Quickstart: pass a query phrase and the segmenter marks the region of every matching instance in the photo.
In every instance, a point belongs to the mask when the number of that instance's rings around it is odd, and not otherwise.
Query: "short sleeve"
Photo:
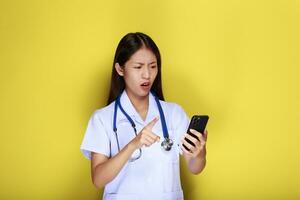
[[[181,144],[181,139],[183,136],[187,131],[189,125],[190,119],[183,109],[182,107],[177,104],[176,103],[172,113],[173,119],[173,130],[174,128],[176,138],[175,139],[176,145],[180,154],[182,155]]]
[[[87,159],[91,160],[91,152],[99,153],[104,155],[108,157],[110,156],[110,141],[104,126],[103,123],[99,117],[99,113],[98,112],[94,112],[89,120],[87,128],[81,145],[80,148],[82,152]]]

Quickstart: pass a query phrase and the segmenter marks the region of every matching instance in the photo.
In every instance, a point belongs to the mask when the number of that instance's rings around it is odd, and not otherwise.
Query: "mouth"
[[[148,90],[149,89],[151,85],[150,82],[143,82],[140,86],[144,89]]]

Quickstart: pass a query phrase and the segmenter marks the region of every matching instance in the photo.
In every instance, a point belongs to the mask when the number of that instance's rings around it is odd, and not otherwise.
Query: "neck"
[[[131,102],[136,110],[145,121],[145,119],[147,114],[149,103],[149,94],[146,96],[137,96],[132,93],[129,91],[125,89],[126,92]]]

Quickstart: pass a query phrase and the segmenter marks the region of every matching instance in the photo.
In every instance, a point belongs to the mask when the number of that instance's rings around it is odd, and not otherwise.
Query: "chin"
[[[138,90],[138,93],[135,94],[140,97],[144,97],[148,96],[150,91],[148,91],[140,90],[139,92]]]
[[[144,91],[140,93],[139,96],[144,97],[148,96],[150,91],[146,92]]]
[[[151,90],[146,90],[148,91],[138,88],[133,88],[135,89],[131,89],[130,92],[131,94],[135,96],[140,98],[147,97],[149,95],[150,91]]]

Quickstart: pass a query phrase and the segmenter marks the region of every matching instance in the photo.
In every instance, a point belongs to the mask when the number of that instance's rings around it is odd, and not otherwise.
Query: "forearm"
[[[124,166],[131,156],[135,149],[131,144],[132,143],[129,143],[117,154],[113,157],[109,159],[105,162],[98,165],[93,169],[93,177],[92,177],[94,185],[99,188],[103,187],[108,183],[115,178]]]
[[[206,163],[206,159],[205,157],[203,158],[198,157],[190,159],[189,164],[188,162],[188,167],[190,171],[194,174],[199,174],[205,167]]]
[[[185,155],[185,157],[186,163],[191,173],[196,174],[200,174],[198,173],[202,172],[205,167],[206,163],[206,150],[205,150],[200,154],[198,155],[200,156],[194,157],[194,158],[187,155]]]
[[[101,163],[92,168],[92,177],[94,185],[99,188],[103,187],[105,185],[115,178],[121,170],[127,161],[128,161],[135,150],[143,147],[144,146],[148,147],[152,145],[154,142],[158,142],[159,140],[159,136],[155,135],[152,131],[152,129],[155,124],[158,120],[158,118],[157,117],[142,129],[138,135],[121,150],[118,154],[113,157],[109,159],[100,161]]]

